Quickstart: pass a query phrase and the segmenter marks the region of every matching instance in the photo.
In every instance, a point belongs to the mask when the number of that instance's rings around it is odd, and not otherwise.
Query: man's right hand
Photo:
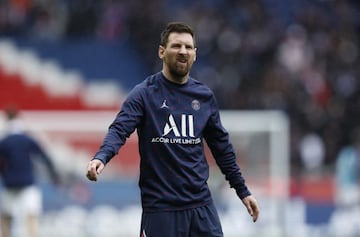
[[[101,161],[97,159],[93,159],[88,163],[86,177],[91,181],[97,181],[98,177],[104,168],[105,166]]]

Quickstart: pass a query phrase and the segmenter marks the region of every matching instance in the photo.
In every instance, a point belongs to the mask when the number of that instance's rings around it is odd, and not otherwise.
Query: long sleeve
[[[33,159],[40,159],[45,165],[51,177],[54,182],[58,182],[59,177],[57,173],[53,164],[48,156],[34,139],[29,136],[25,134],[11,134],[4,139],[0,144],[0,155],[2,162],[2,176],[4,183],[5,187],[22,187],[34,184],[35,182],[35,174],[33,168]]]
[[[225,176],[231,187],[235,189],[237,194],[241,199],[251,194],[247,187],[240,171],[240,168],[236,162],[236,156],[232,145],[230,141],[228,133],[222,125],[221,122],[220,117],[215,98],[213,98],[212,111],[211,115],[208,122],[207,126],[204,132],[204,137],[210,149],[215,160],[221,171]]]
[[[120,111],[117,115],[115,119],[109,127],[108,131],[100,148],[98,152],[95,154],[94,159],[99,159],[106,165],[118,152],[121,147],[125,144],[126,140],[135,130],[139,124],[143,115],[143,110],[142,97],[141,99],[139,88],[136,87],[132,90],[127,98],[124,102]]]
[[[32,152],[35,154],[39,154],[38,156],[34,156],[36,157],[42,161],[45,165],[53,183],[57,184],[60,180],[60,176],[55,167],[54,164],[51,160],[47,153],[42,149],[38,143],[31,139],[30,141],[32,145]]]

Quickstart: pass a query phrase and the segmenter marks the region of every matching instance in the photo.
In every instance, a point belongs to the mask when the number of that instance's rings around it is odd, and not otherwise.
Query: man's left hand
[[[255,198],[251,195],[242,199],[243,204],[244,204],[247,209],[248,213],[252,216],[253,222],[256,222],[258,218],[259,214],[259,209],[258,204]]]

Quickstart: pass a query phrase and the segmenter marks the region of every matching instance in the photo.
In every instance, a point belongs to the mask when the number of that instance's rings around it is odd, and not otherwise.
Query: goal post
[[[258,200],[261,211],[261,215],[259,219],[262,228],[255,229],[248,235],[265,236],[283,236],[285,232],[286,218],[285,210],[286,204],[289,200],[290,169],[289,146],[289,120],[284,112],[272,111],[221,111],[220,115],[224,127],[228,130],[232,144],[236,153],[241,170],[251,191]],[[228,232],[228,236],[232,236],[229,230],[224,226],[224,232]],[[232,224],[229,229],[234,229]],[[241,203],[235,201],[233,203]]]
[[[286,197],[288,196],[288,184],[290,175],[289,152],[289,122],[287,117],[282,111],[221,111],[221,117],[223,125],[229,132],[234,146],[236,147],[244,147],[242,139],[249,143],[249,140],[254,139],[258,136],[263,138],[258,147],[255,148],[267,150],[267,157],[257,157],[253,159],[268,159],[269,166],[270,190],[270,194],[275,197],[280,195]],[[263,140],[267,140],[268,144],[265,143]],[[254,167],[250,168],[257,168],[256,163]]]

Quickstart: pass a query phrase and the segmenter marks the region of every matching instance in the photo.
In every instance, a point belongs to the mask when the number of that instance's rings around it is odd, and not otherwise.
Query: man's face
[[[160,46],[159,49],[159,57],[163,60],[165,69],[174,77],[179,78],[184,77],[188,75],[191,68],[196,57],[196,49],[194,45],[194,41],[192,36],[187,33],[178,33],[172,32],[174,33],[170,33],[166,47]]]

